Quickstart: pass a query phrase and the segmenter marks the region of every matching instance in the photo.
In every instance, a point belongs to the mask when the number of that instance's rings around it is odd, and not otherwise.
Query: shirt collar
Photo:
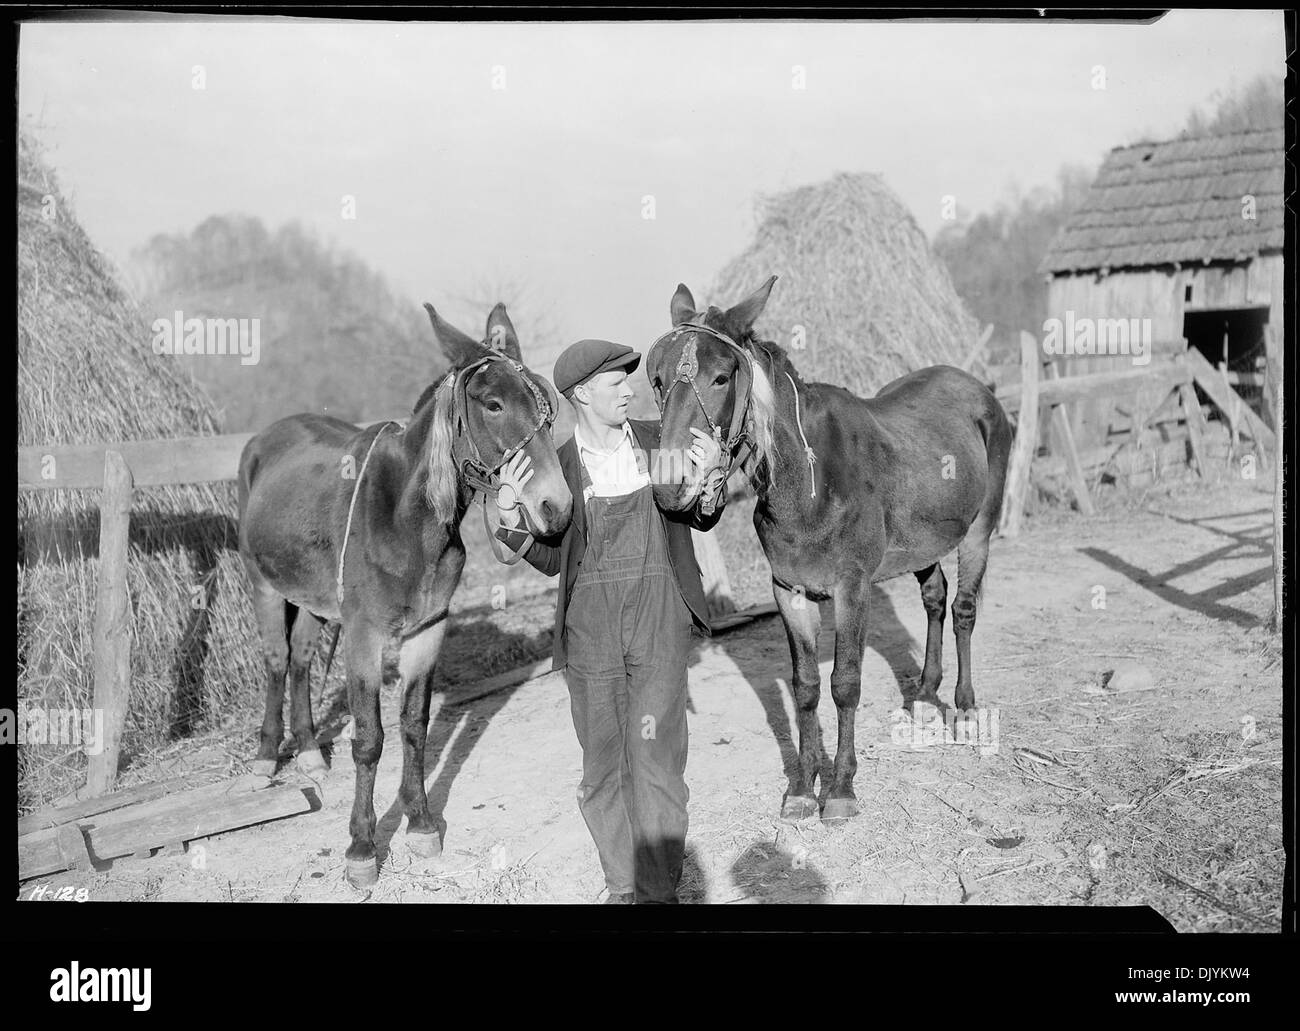
[[[622,448],[625,442],[630,443],[635,447],[636,443],[631,430],[630,421],[625,420],[623,427],[623,436],[613,449],[605,450],[596,447],[587,441],[581,430],[580,424],[575,424],[574,433],[574,439],[580,453],[585,450],[599,457],[608,457]]]

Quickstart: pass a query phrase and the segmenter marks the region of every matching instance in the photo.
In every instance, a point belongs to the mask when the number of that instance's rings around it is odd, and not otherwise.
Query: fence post
[[[1069,416],[1064,402],[1052,406],[1052,419],[1057,441],[1066,465],[1067,474],[1081,514],[1088,518],[1096,514],[1088,491],[1086,479],[1074,440]],[[1048,365],[1049,378],[1054,380],[1059,378],[1059,370],[1055,361]]]
[[[724,557],[716,537],[712,531],[706,532],[692,529],[692,534],[695,554],[702,574],[702,582],[708,605],[710,618],[718,618],[735,612],[737,608],[733,596]]]
[[[1022,331],[1020,335],[1021,353],[1021,397],[1015,436],[1011,453],[999,529],[1001,536],[1012,537],[1017,535],[1021,525],[1030,477],[1030,470],[1037,447],[1038,425],[1038,386],[1039,354],[1038,341],[1032,334]]]
[[[100,502],[99,572],[96,588],[96,605],[93,634],[94,658],[94,710],[103,717],[99,754],[89,756],[86,791],[87,798],[111,791],[116,777],[122,733],[129,704],[132,626],[127,570],[130,514],[133,484],[131,471],[120,451],[106,450],[103,486]]]

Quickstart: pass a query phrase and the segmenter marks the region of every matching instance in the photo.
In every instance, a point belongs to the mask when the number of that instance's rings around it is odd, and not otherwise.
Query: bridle
[[[695,339],[688,340],[679,356],[672,380],[662,389],[652,381],[661,418],[672,390],[682,381],[690,385],[712,433],[727,459],[725,467],[719,465],[707,475],[702,490],[706,493],[699,506],[705,515],[710,515],[716,506],[716,485],[730,476],[742,444],[747,443],[753,448],[751,409],[753,386],[752,359],[749,352],[728,335],[702,323],[690,321],[679,324],[655,340],[647,351],[647,369],[653,374],[672,340],[683,333],[703,333],[720,341],[728,347],[737,358],[737,382],[734,398],[731,424],[726,433],[714,420],[707,408],[695,382],[699,369]]]
[[[453,419],[454,435],[453,454],[460,452],[457,462],[459,478],[481,497],[484,526],[493,555],[501,564],[510,565],[516,564],[531,545],[535,535],[535,529],[525,506],[522,510],[527,538],[519,551],[503,550],[488,515],[488,496],[496,499],[500,489],[498,473],[507,463],[527,446],[543,427],[553,425],[559,410],[558,395],[550,382],[542,378],[545,391],[538,386],[537,379],[522,363],[499,351],[488,349],[485,354],[456,372],[453,387]],[[491,363],[504,361],[521,377],[533,396],[537,406],[537,418],[528,432],[519,442],[503,451],[499,460],[491,466],[487,464],[469,430],[467,388],[474,375]]]

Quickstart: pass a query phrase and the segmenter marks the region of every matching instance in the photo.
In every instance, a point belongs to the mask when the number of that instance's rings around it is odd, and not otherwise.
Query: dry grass
[[[19,153],[18,445],[68,444],[215,434],[220,429],[212,402],[176,365],[152,353],[150,327],[106,260],[85,235],[33,141],[23,135]],[[259,686],[261,663],[247,629],[252,625],[243,572],[231,550],[235,501],[231,484],[138,489],[134,499],[128,576],[133,616],[132,698],[124,742],[123,761],[201,729],[223,725],[230,713],[246,711]],[[18,502],[18,697],[30,706],[82,708],[91,706],[93,693],[92,631],[98,543],[97,491],[50,490],[20,494]],[[75,789],[84,777],[85,755],[78,749],[33,744],[19,751],[19,807],[26,810]],[[192,608],[195,588],[202,588],[207,605]]]
[[[909,371],[935,364],[961,364],[977,340],[980,328],[957,295],[947,271],[909,211],[877,174],[840,174],[823,183],[802,187],[760,200],[760,223],[754,243],[722,270],[711,294],[733,304],[775,273],[780,277],[759,325],[759,332],[785,346],[805,379],[835,383],[868,397],[889,381]],[[799,347],[794,328],[804,327],[806,347]]]

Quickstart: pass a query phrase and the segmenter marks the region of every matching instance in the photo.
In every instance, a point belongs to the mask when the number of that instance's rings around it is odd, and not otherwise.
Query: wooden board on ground
[[[63,806],[39,811],[18,819],[18,832],[20,836],[74,822],[130,805],[149,801],[195,786],[189,777],[180,777],[142,785],[79,801]]]
[[[139,853],[158,847],[197,839],[319,809],[320,801],[311,790],[295,786],[273,787],[258,791],[242,790],[229,781],[126,806],[19,837],[19,881],[34,877]]]

